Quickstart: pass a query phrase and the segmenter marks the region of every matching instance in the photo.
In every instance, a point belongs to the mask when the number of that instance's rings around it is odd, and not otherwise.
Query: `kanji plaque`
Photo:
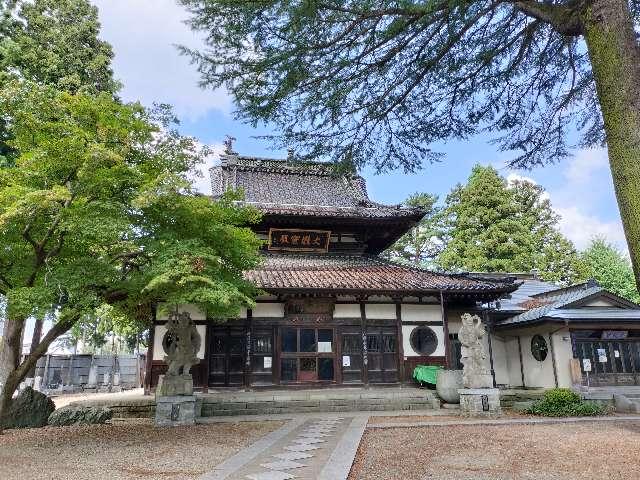
[[[321,252],[326,253],[328,249],[331,231],[321,230],[284,229],[271,228],[269,231],[269,240],[268,249],[271,251],[290,251],[313,252]]]

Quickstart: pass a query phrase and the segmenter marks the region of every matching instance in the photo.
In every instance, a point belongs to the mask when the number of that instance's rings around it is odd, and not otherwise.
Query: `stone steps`
[[[280,398],[277,394],[271,399],[258,398],[254,399],[250,397],[240,401],[241,397],[228,399],[222,399],[209,395],[202,397],[201,417],[249,415],[265,415],[299,413],[338,412],[373,411],[414,410],[429,410],[440,407],[439,399],[431,392],[422,392],[418,395],[414,394],[400,395],[368,394],[332,395],[328,392],[323,395],[315,395],[309,398],[295,398],[285,395]]]

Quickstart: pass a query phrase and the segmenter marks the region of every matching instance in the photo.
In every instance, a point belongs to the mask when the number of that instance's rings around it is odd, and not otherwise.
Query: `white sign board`
[[[586,358],[582,360],[583,364],[583,369],[585,372],[589,372],[592,370],[591,361],[590,359],[586,359]]]
[[[318,352],[321,353],[331,353],[332,351],[332,342],[328,341],[330,342],[318,342]]]
[[[616,358],[620,358],[620,354],[619,350],[614,350],[614,357]]]
[[[350,367],[350,356],[343,356],[342,359],[342,366],[345,367]]]
[[[265,357],[267,356],[263,357],[263,368],[267,369],[272,367],[272,357]]]

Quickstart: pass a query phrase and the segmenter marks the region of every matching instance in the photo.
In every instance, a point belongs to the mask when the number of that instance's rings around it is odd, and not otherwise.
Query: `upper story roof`
[[[291,159],[275,159],[251,157],[234,154],[222,154],[220,165],[212,167],[210,171],[214,198],[221,195],[228,189],[241,189],[245,196],[245,202],[251,204],[267,215],[329,217],[339,218],[391,220],[403,220],[413,223],[419,221],[424,215],[424,211],[418,208],[411,208],[398,205],[383,205],[369,199],[364,178],[355,174],[337,173],[331,164],[319,162],[304,162]]]

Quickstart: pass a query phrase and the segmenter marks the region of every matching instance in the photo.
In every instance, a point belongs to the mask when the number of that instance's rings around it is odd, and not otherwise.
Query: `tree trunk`
[[[14,367],[9,374],[0,396],[0,434],[2,431],[3,420],[11,404],[13,395],[20,384],[28,374],[35,366],[39,358],[43,356],[47,351],[51,343],[69,330],[79,317],[78,315],[61,317],[58,322],[54,324],[41,341],[33,352],[28,355],[22,363],[18,364],[19,360],[19,354]],[[23,318],[19,334],[19,348],[21,347],[22,331],[24,324]],[[9,337],[9,342],[13,346],[12,340],[17,334],[17,328],[13,328],[12,333],[13,337]],[[12,319],[7,321],[11,323]]]
[[[30,349],[30,354],[32,354],[35,350],[39,344],[41,339],[44,321],[44,318],[36,318],[35,321],[34,327]],[[29,373],[28,377],[35,377],[35,364],[33,368]]]
[[[633,266],[637,285],[640,289],[640,47],[636,38],[632,17],[626,0],[594,0],[584,16],[584,33],[590,58],[605,129],[609,160],[618,204]]]

